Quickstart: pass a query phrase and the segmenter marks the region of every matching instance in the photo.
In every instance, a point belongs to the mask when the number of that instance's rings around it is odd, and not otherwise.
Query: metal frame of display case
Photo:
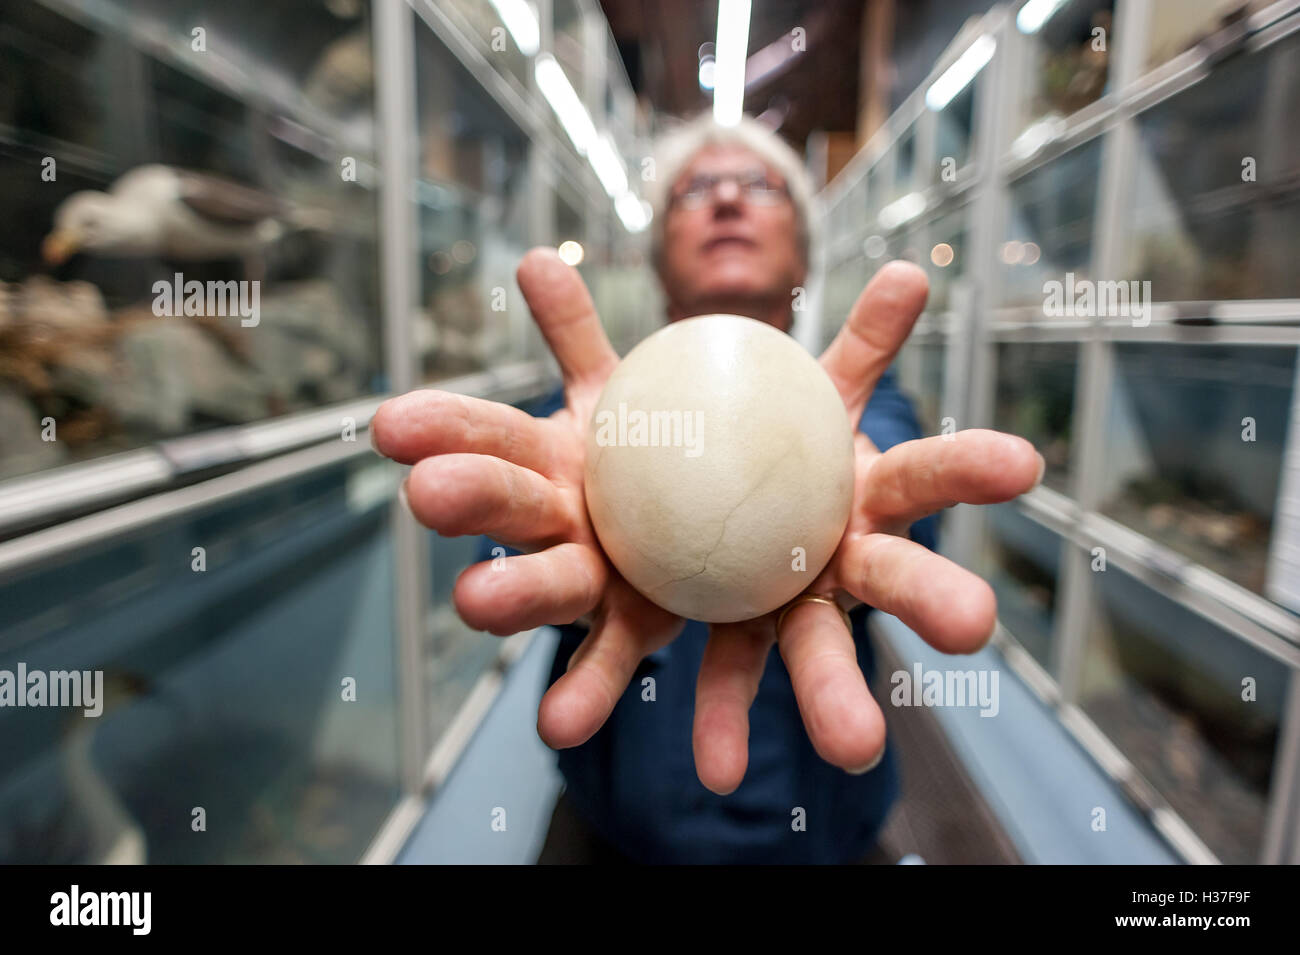
[[[1055,137],[1023,159],[1010,151],[1022,114],[1023,78],[1032,39],[1017,32],[1014,17],[1022,3],[1000,5],[958,35],[923,82],[818,197],[829,236],[818,265],[819,286],[830,268],[857,259],[875,220],[861,214],[869,171],[880,169],[886,194],[875,210],[893,197],[894,155],[905,130],[916,129],[915,188],[925,189],[926,209],[907,228],[922,231],[961,202],[969,202],[966,274],[973,279],[970,297],[943,315],[923,315],[912,340],[945,343],[948,359],[940,406],[963,427],[992,426],[998,343],[1050,341],[1078,344],[1069,495],[1040,486],[1011,506],[1059,539],[1060,559],[1049,672],[1000,624],[993,643],[1180,855],[1190,862],[1216,862],[1217,857],[1079,706],[1083,654],[1099,594],[1088,560],[1091,547],[1104,546],[1110,564],[1286,665],[1290,671],[1268,797],[1261,862],[1300,862],[1300,617],[1098,512],[1106,411],[1115,375],[1112,347],[1123,340],[1300,346],[1300,300],[1154,303],[1151,325],[1138,332],[1127,323],[1098,318],[1068,322],[1045,317],[1037,307],[998,307],[1002,270],[999,256],[1013,183],[1089,142],[1101,143],[1100,172],[1092,225],[1092,273],[1121,275],[1131,186],[1126,177],[1138,150],[1137,119],[1143,111],[1209,76],[1218,57],[1206,55],[1231,35],[1227,29],[1147,72],[1143,64],[1149,9],[1136,0],[1116,0],[1105,94],[1063,121]],[[976,77],[972,152],[957,182],[940,190],[924,175],[937,119],[925,106],[923,92],[982,34],[995,38],[996,52]],[[1300,2],[1283,0],[1249,15],[1230,47],[1250,56],[1300,29]],[[990,532],[984,510],[962,506],[950,512],[943,551],[961,564],[971,565]],[[1214,324],[1191,326],[1178,321],[1188,317],[1216,320]],[[908,366],[906,346],[899,367]]]
[[[0,482],[0,579],[102,541],[372,452],[367,441],[339,441],[340,419],[352,418],[361,432],[386,394],[242,426],[222,428]],[[418,300],[415,139],[415,39],[417,30],[428,30],[528,137],[529,243],[554,244],[556,190],[570,188],[584,200],[583,214],[619,222],[591,168],[550,121],[549,109],[529,75],[527,86],[503,75],[484,57],[478,40],[454,8],[425,0],[379,0],[371,5],[372,45],[376,64],[375,116],[377,143],[352,145],[376,160],[380,171],[378,233],[384,366],[391,395],[424,385],[410,327],[411,309]],[[395,568],[400,796],[359,862],[384,863],[395,859],[435,791],[441,786],[493,701],[511,664],[521,655],[536,630],[506,640],[446,730],[432,739],[424,662],[437,617],[431,600],[428,533],[395,498],[388,509]],[[613,43],[607,24],[593,0],[578,0],[585,40],[584,94],[599,128],[610,124],[628,161],[642,145],[630,84],[621,63],[611,70],[603,62]],[[517,403],[542,394],[559,384],[556,369],[531,322],[512,330],[515,362],[428,384],[438,389]],[[246,103],[262,103],[321,128],[334,128],[331,119],[311,113],[306,104],[277,97],[235,69],[219,68],[214,61],[185,58],[180,65],[204,82]],[[40,0],[51,9],[169,60],[174,47],[98,0]],[[551,50],[551,2],[538,0],[541,52]],[[216,465],[233,471],[181,487],[187,476]],[[604,107],[607,84],[621,116],[606,116]]]

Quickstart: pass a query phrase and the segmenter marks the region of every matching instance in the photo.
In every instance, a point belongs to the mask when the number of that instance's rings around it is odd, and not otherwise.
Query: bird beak
[[[45,237],[42,244],[41,253],[45,262],[51,265],[59,265],[66,261],[79,249],[81,236],[73,230],[56,230]]]

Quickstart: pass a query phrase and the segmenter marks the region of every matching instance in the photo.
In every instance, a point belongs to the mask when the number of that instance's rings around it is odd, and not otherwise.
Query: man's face
[[[660,274],[668,298],[685,316],[738,309],[749,302],[769,302],[782,295],[789,302],[793,288],[803,284],[807,269],[797,241],[797,217],[782,175],[752,152],[738,145],[712,145],[697,153],[671,188],[664,224],[664,242]]]

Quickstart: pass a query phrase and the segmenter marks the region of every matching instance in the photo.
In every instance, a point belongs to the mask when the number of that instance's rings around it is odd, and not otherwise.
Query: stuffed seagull
[[[156,163],[131,169],[112,184],[107,192],[81,191],[68,196],[54,212],[54,228],[42,244],[42,257],[50,264],[59,265],[78,251],[107,256],[154,256],[173,260],[200,261],[236,257],[249,259],[292,228],[326,228],[329,215],[316,210],[299,210],[268,194],[207,173],[184,170]]]

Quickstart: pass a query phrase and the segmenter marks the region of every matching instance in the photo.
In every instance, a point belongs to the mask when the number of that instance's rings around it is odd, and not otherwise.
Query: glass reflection
[[[1100,497],[1104,513],[1257,593],[1265,594],[1269,577],[1283,568],[1270,568],[1269,543],[1283,459],[1295,374],[1296,348],[1216,345],[1159,345],[1123,343],[1115,345],[1116,376],[1106,423],[1106,460]]]
[[[1166,799],[1224,864],[1258,863],[1283,705],[1291,673],[1286,666],[1113,567],[1095,575],[1100,596],[1086,650],[1081,687],[1081,707]]]
[[[997,347],[997,379],[993,428],[1023,437],[1032,442],[1047,463],[1043,484],[1062,493],[1069,493],[1072,428],[1078,347],[1075,343],[1000,343]]]
[[[377,266],[373,103],[366,3],[331,12],[325,5],[295,14],[288,30],[283,9],[240,1],[201,11],[193,4],[142,3],[123,18],[98,5],[77,23],[37,4],[7,5],[0,12],[9,94],[0,104],[0,176],[23,182],[48,158],[51,175],[37,188],[7,191],[0,205],[11,224],[0,242],[0,417],[13,437],[0,445],[0,478],[226,425],[237,425],[350,399],[382,388]]]
[[[515,270],[528,245],[527,138],[429,30],[418,32],[416,57],[420,179],[417,189],[421,290],[415,333],[422,377],[431,380],[481,370],[522,354],[527,311],[514,279]]]
[[[0,860],[9,863],[351,863],[358,860],[399,797],[392,547],[387,516],[399,477],[397,467],[374,459],[328,469],[90,547],[14,577],[0,586],[0,671],[101,671],[103,712],[96,718],[65,707],[0,707]],[[207,829],[194,830],[199,807]]]
[[[1099,142],[1093,140],[1015,181],[1010,188],[1010,210],[1005,241],[1000,257],[1003,264],[1003,303],[1007,305],[1043,305],[1044,285],[1047,281],[1062,281],[1065,272],[1073,272],[1077,280],[1091,276],[1094,218],[1096,212],[1101,151]]]
[[[936,133],[933,181],[953,181],[950,174],[966,165],[972,157],[972,146],[975,92],[977,83],[972,82],[953,98],[936,116]]]
[[[947,359],[947,343],[938,337],[914,338],[900,350],[898,361],[899,386],[913,402],[923,434],[929,436],[940,434],[944,409],[945,364]]]
[[[939,313],[957,307],[961,304],[952,293],[963,282],[968,268],[966,244],[966,209],[962,208],[938,218],[929,228],[928,234],[930,241],[922,262],[930,280],[930,291],[926,307],[928,311]]]
[[[1067,117],[1097,100],[1108,90],[1110,78],[1110,56],[1114,39],[1112,35],[1114,0],[1073,0],[1055,10],[1050,17],[1031,37],[1032,58],[1029,85],[1031,96],[1025,125],[1049,117]]]
[[[1052,671],[1051,651],[1055,619],[1062,538],[1028,518],[1011,503],[985,508],[988,530],[980,560],[980,574],[988,580],[997,598],[999,622],[1045,670]]]
[[[1150,70],[1194,47],[1211,34],[1269,5],[1272,0],[1145,0],[1147,29],[1145,69]]]
[[[1149,280],[1155,300],[1300,298],[1300,275],[1294,266],[1300,223],[1300,136],[1293,118],[1300,113],[1300,85],[1294,78],[1300,67],[1300,39],[1290,39],[1260,54],[1228,61],[1210,77],[1138,117],[1139,149],[1132,190],[1135,222],[1131,235],[1132,279]]]

